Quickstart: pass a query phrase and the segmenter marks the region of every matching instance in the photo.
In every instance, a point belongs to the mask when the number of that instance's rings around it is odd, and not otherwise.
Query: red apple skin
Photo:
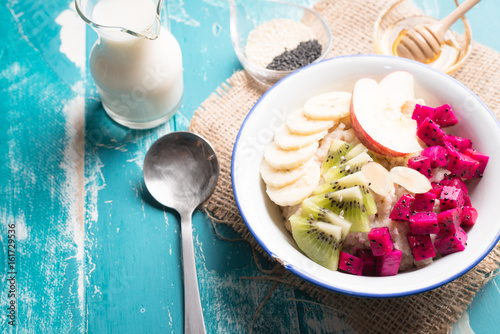
[[[373,152],[382,155],[392,157],[402,157],[414,152],[401,152],[395,151],[387,147],[382,145],[371,137],[361,126],[356,116],[353,104],[354,94],[353,90],[353,98],[351,99],[350,114],[351,125],[353,129],[355,134],[360,142],[368,149]]]

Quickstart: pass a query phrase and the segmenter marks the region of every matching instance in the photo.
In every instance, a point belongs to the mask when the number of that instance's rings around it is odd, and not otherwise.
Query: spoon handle
[[[440,30],[444,33],[445,32],[450,28],[452,24],[460,18],[469,10],[474,6],[481,0],[466,0],[441,21],[442,26]]]
[[[194,248],[192,230],[192,212],[180,213],[181,217],[181,230],[182,244],[183,266],[184,292],[184,333],[189,334],[205,334],[206,332],[199,291],[194,252]]]

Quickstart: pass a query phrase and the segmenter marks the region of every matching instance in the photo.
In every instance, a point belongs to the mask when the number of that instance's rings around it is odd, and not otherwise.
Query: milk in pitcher
[[[131,128],[152,128],[168,120],[180,106],[183,94],[183,74],[181,50],[177,41],[168,29],[160,26],[159,16],[161,12],[157,7],[162,5],[162,1],[142,0],[97,0],[91,11],[91,19],[94,28],[99,34],[99,39],[93,47],[90,57],[90,70],[97,86],[104,108],[110,117],[119,123]]]

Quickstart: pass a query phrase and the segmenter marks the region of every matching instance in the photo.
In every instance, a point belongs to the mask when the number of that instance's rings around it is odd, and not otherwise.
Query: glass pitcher
[[[177,41],[167,28],[161,26],[161,13],[164,0],[75,0],[76,9],[81,18],[97,32],[99,37],[92,49],[89,59],[89,67],[99,93],[104,109],[111,118],[120,124],[135,129],[153,128],[167,121],[174,114],[181,104],[183,93],[183,74],[181,49]]]

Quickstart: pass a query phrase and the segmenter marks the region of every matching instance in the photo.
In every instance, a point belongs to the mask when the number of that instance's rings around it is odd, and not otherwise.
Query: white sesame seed
[[[265,68],[277,56],[281,54],[286,50],[291,50],[297,47],[300,42],[311,40],[315,38],[312,29],[300,22],[289,19],[273,19],[258,26],[249,33],[245,50],[246,57],[256,65]]]

